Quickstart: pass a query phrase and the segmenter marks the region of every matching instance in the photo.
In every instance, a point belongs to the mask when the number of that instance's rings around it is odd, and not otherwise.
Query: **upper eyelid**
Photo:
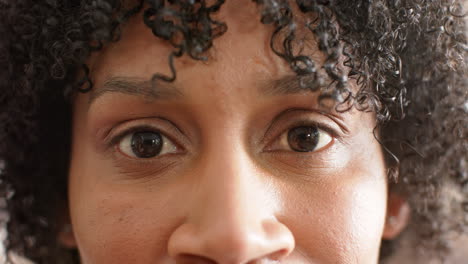
[[[130,134],[138,132],[147,131],[155,132],[160,133],[167,137],[164,132],[160,131],[160,129],[155,128],[151,126],[143,125],[137,126],[139,125],[131,127],[124,129],[123,130],[115,133],[117,135],[111,135],[107,141],[106,139],[106,144],[110,146],[112,146],[116,145],[127,136]]]
[[[323,131],[329,134],[330,134],[330,136],[334,138],[338,138],[339,136],[335,129],[330,127],[330,126],[322,122],[317,121],[313,120],[297,120],[299,121],[293,123],[287,128],[283,131],[283,133],[286,132],[292,128],[303,126],[314,126]]]
[[[340,124],[336,124],[336,128],[319,119],[325,118],[330,119],[329,123],[335,121],[326,115],[320,113],[320,112],[301,109],[290,109],[290,110],[283,112],[274,119],[267,129],[265,136],[261,140],[262,145],[268,145],[272,144],[271,141],[280,136],[287,131],[292,128],[300,126],[315,126],[329,134],[333,138],[341,142],[342,142],[343,135],[338,131],[338,128],[341,132],[341,128]],[[288,118],[286,122],[282,122],[281,120],[284,119],[286,114],[295,110],[303,113],[297,113],[302,117]],[[304,118],[304,115],[321,115],[324,117],[314,117]]]
[[[327,126],[324,125],[317,122],[307,122],[309,123],[303,122],[299,122],[292,125],[287,126],[286,128],[281,130],[282,131],[278,133],[278,132],[274,134],[276,136],[271,136],[271,138],[273,138],[268,140],[266,146],[267,149],[272,146],[276,142],[282,138],[287,132],[293,128],[304,126],[314,126],[326,133],[329,134],[332,139],[332,141],[339,140],[340,140],[339,137],[335,136],[335,132],[328,132],[332,130],[332,129]],[[315,152],[315,149],[314,151],[311,152]]]
[[[333,145],[336,140],[336,137],[335,137],[329,133],[317,126],[315,127],[322,133],[326,133],[331,138],[329,142],[319,148],[316,148],[317,146],[313,149],[315,150],[300,152],[302,151],[297,151],[291,148],[291,146],[289,145],[289,150],[284,150],[284,149],[281,151],[289,152],[294,152],[294,154],[298,154],[307,155],[313,154],[317,152],[321,152],[324,150],[329,148],[329,146]],[[270,145],[273,146],[279,141],[281,145],[281,141],[284,140],[288,141],[288,136],[286,132],[288,132],[292,129],[287,129],[285,132],[281,133],[277,140],[276,140],[272,142],[275,142]],[[275,149],[274,146],[271,150],[269,147],[269,151],[280,151],[282,150],[280,149]],[[293,126],[292,128],[301,127],[299,126]],[[322,134],[318,137],[322,138]],[[290,143],[286,142],[286,145]]]

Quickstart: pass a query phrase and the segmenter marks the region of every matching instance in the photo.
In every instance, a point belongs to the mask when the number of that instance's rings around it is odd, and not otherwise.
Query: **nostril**
[[[261,259],[253,260],[246,263],[244,264],[277,264],[282,263],[280,262],[282,261],[269,258],[266,259],[264,258]]]
[[[290,253],[288,249],[282,249],[284,250],[279,250],[269,255],[268,254],[268,259],[269,259],[276,262],[276,261],[278,262],[288,255]]]
[[[194,255],[190,254],[182,254],[176,257],[176,264],[217,264],[217,262],[210,259],[210,258],[199,256]]]
[[[277,251],[261,257],[250,261],[245,264],[274,264],[281,263],[281,262],[285,257],[289,255],[290,252],[286,249],[282,250],[279,250]]]
[[[247,263],[249,264],[269,264],[280,263],[288,254],[289,256],[289,251],[286,249],[282,250],[279,250],[275,252],[271,253],[256,260],[254,260],[250,262]]]

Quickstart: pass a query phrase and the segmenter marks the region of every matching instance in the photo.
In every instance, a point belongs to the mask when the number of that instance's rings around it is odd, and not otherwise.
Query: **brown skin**
[[[94,93],[77,95],[74,106],[72,157],[69,178],[69,197],[70,215],[73,232],[60,235],[64,244],[78,247],[84,264],[125,263],[269,263],[275,259],[285,263],[377,263],[381,239],[395,237],[405,225],[406,217],[395,217],[398,225],[385,225],[387,202],[391,213],[398,214],[405,203],[388,203],[386,172],[381,148],[372,133],[375,123],[374,114],[353,110],[341,114],[321,108],[317,101],[317,94],[309,92],[282,94],[267,92],[264,84],[288,76],[294,76],[286,64],[273,54],[268,46],[271,29],[258,23],[258,14],[252,2],[242,6],[253,10],[248,23],[244,23],[246,15],[235,11],[239,6],[227,3],[219,15],[229,26],[228,32],[216,41],[208,63],[197,62],[185,57],[176,61],[178,77],[174,84],[179,92],[166,92],[162,97],[116,92],[98,93],[109,78],[120,76],[146,81],[155,73],[168,73],[167,58],[170,46],[154,37],[137,17],[124,28],[121,41],[111,45],[89,60],[95,85]],[[142,126],[163,134],[167,144],[163,154],[149,159],[131,157],[126,139],[109,141],[129,128]],[[321,129],[323,146],[312,152],[297,152],[290,149],[285,136],[292,129],[305,124],[317,123],[330,129]],[[307,50],[311,55],[319,52]]]

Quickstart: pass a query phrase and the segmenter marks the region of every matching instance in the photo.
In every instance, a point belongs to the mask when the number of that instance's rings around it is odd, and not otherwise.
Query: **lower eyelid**
[[[120,154],[115,157],[113,162],[115,167],[118,171],[118,176],[122,175],[129,179],[133,180],[138,179],[145,179],[147,180],[160,178],[164,173],[168,171],[172,168],[177,168],[181,160],[170,155],[174,155],[172,154],[165,155],[158,159],[145,159],[131,158],[125,157]]]

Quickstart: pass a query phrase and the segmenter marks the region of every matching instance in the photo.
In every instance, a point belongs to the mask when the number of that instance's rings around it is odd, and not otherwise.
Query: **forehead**
[[[227,1],[213,18],[226,23],[228,28],[227,32],[214,40],[214,46],[206,52],[207,61],[195,61],[186,55],[175,60],[175,67],[177,71],[177,82],[182,82],[209,71],[214,80],[228,85],[238,83],[249,75],[253,76],[259,80],[268,80],[291,72],[289,65],[272,51],[270,44],[272,34],[275,29],[274,25],[265,25],[260,22],[261,12],[259,6],[252,1],[241,0],[239,1]],[[109,44],[105,49],[92,55],[88,62],[92,72],[92,76],[97,87],[102,86],[107,79],[123,76],[143,79],[147,79],[156,73],[171,76],[168,60],[168,56],[175,49],[167,41],[157,37],[153,34],[150,28],[143,23],[142,14],[138,14],[130,19],[123,27],[121,39],[117,42]],[[305,28],[299,26],[297,31],[300,35],[300,40],[295,42],[294,51],[309,56],[320,65],[324,57],[317,49],[312,33],[302,34]],[[306,19],[296,15],[301,12],[295,12],[297,21]]]

